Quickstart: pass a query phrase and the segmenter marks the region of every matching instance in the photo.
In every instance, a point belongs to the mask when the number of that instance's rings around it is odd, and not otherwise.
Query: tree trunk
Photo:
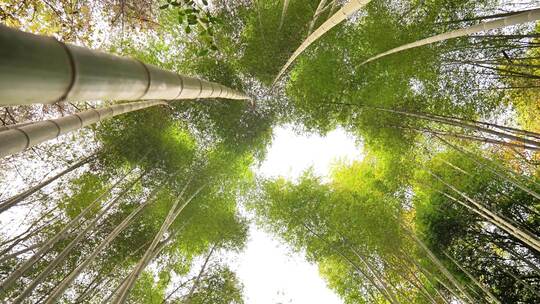
[[[444,276],[461,292],[470,303],[475,303],[474,299],[470,295],[454,276],[451,273],[427,246],[411,231],[403,225],[402,226],[407,233],[415,242],[426,254],[428,257]]]
[[[22,233],[14,237],[3,242],[0,246],[4,246],[10,244],[8,247],[0,252],[0,256],[1,256],[10,251],[14,247],[18,244],[27,240],[33,236],[37,235],[40,232],[47,227],[59,217],[59,215],[54,216],[51,220],[47,221],[42,225],[34,229],[33,228],[42,223],[42,221],[54,211],[59,207],[56,206],[43,214],[38,218],[34,220],[32,224]]]
[[[512,148],[518,148],[525,149],[533,151],[540,151],[540,147],[527,145],[511,142],[484,137],[480,136],[461,134],[459,133],[447,132],[431,129],[420,128],[408,127],[402,127],[396,126],[396,128],[407,129],[416,131],[421,132],[427,134],[443,136],[452,138],[465,140],[477,142],[502,146]]]
[[[335,252],[340,256],[357,271],[369,281],[372,286],[376,288],[383,297],[388,301],[393,304],[400,304],[395,298],[392,298],[384,288],[384,286],[380,286],[376,283],[371,275],[370,275],[355,263],[346,255],[342,251],[338,249],[332,244],[314,231],[308,225],[304,223],[303,225],[309,232],[322,241],[327,244],[330,249]],[[376,278],[379,280],[380,278]]]
[[[520,283],[527,289],[538,297],[540,297],[540,291],[538,291],[538,289],[533,287],[528,283],[515,275],[503,267],[502,270],[518,282]]]
[[[531,231],[536,227],[529,227],[524,219],[520,222],[503,215],[498,215],[502,218],[506,221],[507,221],[517,226],[521,226],[520,228],[525,232],[530,234],[534,234]],[[501,192],[500,194],[501,196],[511,200],[512,199],[507,193]],[[494,207],[496,209],[496,205],[488,203],[487,207],[492,208]],[[450,165],[453,165],[455,169],[456,168],[460,168],[448,162],[446,162]],[[448,196],[446,194],[440,191],[436,190],[438,192],[446,196]],[[480,163],[480,167],[479,169],[486,166],[481,165]],[[503,175],[499,177],[501,177],[506,180]],[[468,206],[465,206],[467,204],[463,204],[463,205],[468,208]],[[471,176],[468,172],[467,175]],[[493,212],[497,212],[497,210],[493,211]]]
[[[481,23],[477,25],[464,28],[444,33],[403,45],[393,49],[384,52],[370,58],[361,63],[360,66],[383,57],[406,50],[454,38],[465,36],[472,34],[519,24],[535,21],[540,19],[540,9],[534,9],[532,10],[517,12],[510,16],[500,19]]]
[[[0,59],[0,105],[16,105],[38,103],[54,103],[60,101],[117,100],[125,101],[144,100],[170,100],[205,98],[249,99],[246,95],[216,83],[179,75],[133,59],[116,56],[64,43],[54,39],[26,33],[0,25],[0,43],[3,47]]]
[[[62,251],[53,261],[49,263],[45,269],[31,282],[25,285],[25,288],[22,292],[13,302],[13,304],[19,304],[27,298],[35,288],[38,285],[53,271],[55,267],[59,265],[80,242],[86,235],[90,231],[96,228],[97,224],[118,201],[124,197],[124,195],[128,193],[142,177],[142,175],[132,182],[99,212],[85,228],[80,231],[77,235]]]
[[[385,290],[388,295],[394,302],[399,303],[393,291],[389,288],[385,278],[371,263],[368,258],[363,256],[352,246],[347,238],[339,231],[333,229],[340,237],[343,243],[347,245],[347,246],[351,251],[368,270],[368,271],[372,273],[374,279],[382,286],[383,290]]]
[[[414,269],[410,269],[405,263],[400,263],[401,265],[413,279],[406,279],[408,281],[414,286],[418,289],[421,294],[432,303],[437,304],[437,300],[431,295],[429,291],[426,287],[424,282],[421,281],[419,277],[415,274]],[[399,269],[396,271],[401,275],[401,273]],[[446,300],[444,297],[443,300],[446,304]],[[405,274],[401,276],[404,277],[405,278]]]
[[[42,245],[40,244],[34,244],[18,251],[14,252],[10,254],[2,254],[1,258],[0,259],[0,264],[4,263],[4,262],[14,258],[20,255],[32,250],[40,247]]]
[[[61,231],[52,238],[47,241],[35,254],[26,261],[7,277],[4,281],[0,283],[0,292],[6,290],[11,287],[13,283],[17,280],[33,265],[45,254],[60,240],[64,238],[70,232],[68,231],[80,223],[82,219],[90,213],[107,195],[128,176],[131,171],[123,176],[114,184],[103,192],[90,204],[80,213],[63,227]]]
[[[488,68],[483,65],[500,66],[511,67],[535,69],[540,68],[540,65],[536,64],[518,63],[504,63],[499,60],[474,60],[476,61],[468,60],[464,61],[460,60],[452,60],[454,61],[449,61],[444,64],[447,65],[461,65],[465,64],[470,65],[486,68]],[[536,79],[536,76],[531,74],[525,74],[518,74],[521,75],[526,75],[533,76],[528,78]],[[500,71],[504,72],[510,70],[502,70],[504,69],[498,70],[496,71]],[[512,72],[518,72],[516,71],[509,71]]]
[[[96,274],[92,280],[88,283],[85,283],[84,289],[82,290],[76,298],[71,301],[74,303],[79,303],[85,298],[87,294],[91,294],[100,284],[100,283],[104,283],[107,284],[107,283],[111,278],[110,276],[108,277],[109,272],[105,272],[105,267],[108,265],[104,264],[96,271]],[[103,278],[107,278],[104,281]]]
[[[327,19],[332,18],[330,17],[334,14],[337,7],[337,0],[332,0],[332,2],[329,12]]]
[[[40,227],[31,233],[21,238],[16,239],[13,243],[12,243],[4,250],[0,253],[0,256],[3,256],[9,252],[19,244],[26,241],[40,232],[46,228],[47,228],[49,223],[46,223],[46,224]],[[15,255],[16,256],[20,254]],[[4,260],[2,259],[0,259],[0,260]]]
[[[417,113],[428,117],[432,117],[455,121],[460,122],[468,123],[479,126],[490,127],[496,128],[508,132],[538,139],[540,139],[540,134],[535,132],[525,130],[496,124],[472,119],[466,119],[453,116],[449,116],[433,114],[429,113]]]
[[[536,274],[536,276],[540,277],[540,270],[537,265],[531,261],[531,259],[523,255],[523,253],[518,253],[514,248],[514,244],[510,244],[503,242],[498,239],[499,237],[492,234],[484,236],[478,235],[478,241],[487,243],[491,243],[497,250],[505,251],[516,259],[509,259],[515,263],[517,259],[524,263],[521,265],[515,264],[519,267],[523,267],[523,264]],[[477,247],[473,244],[469,242],[465,242],[467,248],[477,250]],[[510,239],[506,239],[506,241],[510,241]],[[518,245],[522,245],[520,242]]]
[[[504,76],[510,77],[514,76],[520,78],[539,80],[540,76],[529,73],[526,73],[508,69],[497,67],[487,66],[483,64],[473,63],[466,63],[469,65],[498,72],[499,75]],[[535,68],[537,67],[532,67]]]
[[[175,287],[176,288],[172,291],[163,299],[162,304],[166,304],[169,299],[179,290],[188,283],[195,279],[196,278],[192,278],[182,283]]]
[[[0,213],[5,211],[19,203],[36,192],[42,189],[53,182],[67,174],[84,165],[95,159],[93,154],[92,156],[86,158],[80,161],[73,164],[69,167],[61,172],[50,178],[29,189],[6,200],[0,204]]]
[[[398,114],[417,118],[438,123],[455,126],[472,130],[491,134],[503,138],[520,142],[534,146],[538,149],[540,146],[540,141],[524,138],[514,135],[490,129],[489,128],[494,128],[508,132],[525,136],[537,139],[540,139],[540,134],[534,132],[495,124],[471,119],[465,119],[457,117],[447,116],[428,113],[409,111],[405,110],[391,109],[380,107],[365,106],[351,103],[329,102],[331,104],[354,106],[361,108],[373,109],[373,110]]]
[[[314,13],[314,15],[311,22],[310,22],[308,30],[308,37],[312,32],[314,27],[317,20],[325,5],[327,1],[328,0],[320,0],[318,5]]]
[[[186,226],[189,222],[189,220],[185,220],[187,221],[179,228],[171,233],[168,238],[160,243],[154,251],[151,256],[150,260],[153,260],[166,246],[168,241],[174,238],[178,232]],[[133,270],[129,272],[129,273],[120,283],[114,291],[102,301],[102,304],[109,304],[110,302],[109,300],[116,294],[117,294],[120,289],[123,288],[126,282],[128,277],[132,274],[134,270]],[[135,253],[139,251],[151,242],[149,241],[148,241],[140,247],[131,255],[129,256],[134,256]]]
[[[216,248],[217,244],[214,244],[211,249],[204,262],[192,286],[189,291],[188,295],[186,297],[186,301],[185,299],[186,304],[190,304],[191,302],[191,298],[194,292],[197,288],[203,274],[210,259]]]
[[[513,177],[498,172],[494,169],[487,165],[482,163],[475,158],[474,154],[451,143],[437,136],[438,139],[448,146],[461,153],[466,156],[474,162],[482,167],[484,167],[494,174],[500,178],[517,187],[523,191],[539,200],[540,200],[540,194],[522,184],[520,181]]]
[[[375,109],[388,112],[395,113],[418,118],[426,120],[459,127],[490,134],[503,138],[519,142],[528,145],[536,147],[536,149],[540,149],[540,141],[524,138],[510,134],[497,131],[488,128],[473,124],[467,123],[462,120],[458,122],[456,118],[452,119],[441,116],[423,113],[410,112],[404,111],[381,108],[373,108]],[[540,134],[529,132],[537,136],[540,136]],[[489,124],[492,126],[494,124]]]
[[[140,251],[148,245],[149,245],[150,241],[147,241],[136,249],[136,250],[130,253],[123,260],[119,265],[115,265],[107,274],[107,275],[113,272],[118,266],[122,267],[126,265],[126,263],[130,257],[133,257]],[[84,299],[90,295],[92,291],[98,287],[100,285],[110,286],[107,283],[113,279],[110,275],[105,282],[106,283],[100,282],[89,291],[85,291],[87,292],[81,294],[76,301],[77,303],[81,303]],[[109,304],[108,301],[110,298],[114,293],[114,292],[104,299],[108,300],[104,303]]]
[[[134,274],[136,269],[133,269],[132,271],[128,273],[128,275],[123,278],[120,282],[116,289],[105,298],[101,301],[101,304],[108,304],[113,303],[114,300],[111,299],[122,290],[126,285],[130,277]]]
[[[501,303],[497,298],[497,297],[493,295],[489,289],[487,288],[481,283],[468,271],[463,267],[454,259],[446,252],[443,252],[445,256],[453,262],[462,272],[466,274],[469,279],[474,282],[474,284],[482,290],[494,303],[501,304]]]
[[[430,283],[432,287],[436,292],[439,297],[447,304],[450,304],[444,295],[443,296],[435,284],[437,283],[441,285],[453,295],[460,300],[462,297],[454,291],[454,289],[449,286],[443,281],[430,271],[416,261],[406,253],[407,252],[402,251],[403,256],[403,260],[414,266]]]
[[[277,82],[297,57],[315,41],[335,26],[339,24],[346,19],[366,5],[372,0],[353,0],[343,6],[342,8],[329,18],[303,41],[300,46],[296,49],[292,55],[281,69],[276,77],[273,82],[274,86]]]
[[[472,175],[468,172],[462,169],[456,165],[452,164],[452,163],[447,161],[443,159],[441,159],[444,163],[452,168],[457,171],[470,177],[472,177]]]
[[[454,20],[449,22],[445,22],[442,24],[453,24],[462,22],[466,22],[482,20],[493,19],[498,18],[511,16],[529,11],[531,10],[523,10],[525,11],[511,12],[503,13],[488,15],[470,18],[463,19],[459,20]]]
[[[117,304],[124,304],[129,294],[135,283],[135,282],[152,258],[155,250],[163,236],[180,213],[189,202],[201,191],[204,186],[199,188],[195,193],[178,208],[177,207],[182,197],[183,193],[187,188],[187,183],[185,187],[182,191],[178,198],[173,204],[160,229],[142,258],[140,260],[131,274],[127,278],[125,282],[119,289],[118,294],[112,303]]]
[[[278,29],[278,32],[282,28],[284,21],[288,8],[290,0],[283,0],[283,7],[282,12]]]
[[[63,279],[59,286],[54,290],[52,292],[46,300],[45,303],[50,304],[56,303],[56,301],[64,292],[69,286],[86,267],[96,258],[98,254],[112,242],[132,221],[149,203],[152,197],[152,195],[144,202],[146,203],[141,204],[134,210],[117,226],[115,228],[81,264],[76,267],[67,277]]]
[[[536,251],[540,252],[540,241],[534,236],[528,234],[513,225],[482,205],[471,198],[466,194],[460,191],[456,188],[450,184],[445,181],[437,175],[430,171],[429,169],[425,168],[426,172],[437,179],[447,187],[458,194],[472,204],[475,208],[469,207],[490,222],[509,234],[515,237]],[[443,192],[442,194],[455,201],[463,205],[468,206],[468,205],[453,197]]]
[[[396,296],[394,292],[389,288],[385,278],[384,277],[376,268],[377,267],[372,266],[368,259],[359,254],[355,249],[348,244],[348,246],[355,256],[360,260],[362,264],[364,264],[367,269],[372,273],[374,278],[375,278],[393,301],[394,302],[399,303],[399,301]],[[398,291],[400,290],[394,287],[396,286],[392,287]]]
[[[37,122],[18,128],[14,128],[9,130],[0,132],[0,157],[3,157],[20,152],[45,141],[56,138],[59,136],[96,123],[103,120],[119,115],[159,105],[167,105],[167,102],[158,100],[152,101],[144,101],[114,105],[98,109],[93,109],[55,119]]]

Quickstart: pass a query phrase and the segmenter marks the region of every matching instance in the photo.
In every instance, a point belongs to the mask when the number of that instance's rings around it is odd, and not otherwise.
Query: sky
[[[295,254],[277,239],[253,225],[250,228],[250,237],[245,251],[238,256],[233,266],[243,284],[247,304],[339,304],[344,303],[326,285],[325,281],[319,277],[317,266],[309,263],[302,256]],[[293,181],[298,178],[304,170],[312,166],[315,174],[322,177],[327,176],[330,166],[338,159],[345,161],[360,160],[362,156],[362,147],[355,142],[355,138],[339,128],[323,137],[315,134],[299,135],[294,132],[292,126],[283,126],[274,129],[274,139],[272,144],[269,148],[267,157],[260,167],[254,170],[259,176],[272,177],[281,176]]]

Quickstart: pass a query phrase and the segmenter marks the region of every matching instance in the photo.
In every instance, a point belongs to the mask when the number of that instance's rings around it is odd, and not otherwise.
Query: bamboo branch
[[[361,63],[360,66],[364,65],[370,62],[389,55],[410,49],[439,42],[450,39],[469,35],[494,29],[497,29],[513,25],[521,24],[540,19],[540,9],[532,9],[500,19],[481,23],[477,25],[468,27],[437,35],[400,46],[396,48],[383,52],[368,59]]]

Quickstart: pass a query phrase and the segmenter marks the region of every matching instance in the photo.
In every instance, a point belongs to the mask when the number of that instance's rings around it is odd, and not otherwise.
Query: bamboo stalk
[[[290,0],[284,0],[283,2],[282,15],[281,13],[280,23],[278,29],[278,30],[282,30],[281,29],[283,25],[286,14],[288,9],[289,3]]]
[[[104,218],[105,216],[117,202],[124,198],[127,193],[132,190],[136,183],[141,179],[143,175],[140,176],[123,189],[121,193],[117,194],[115,198],[104,206],[100,211],[90,222],[86,227],[82,229],[77,235],[47,266],[44,270],[39,273],[30,283],[26,284],[23,291],[13,300],[12,304],[18,304],[23,302],[27,298],[28,298],[35,288],[44,281],[59,264],[64,261],[71,252],[87,235],[87,233],[95,229],[100,220]]]
[[[126,256],[124,258],[121,262],[113,266],[112,269],[108,270],[105,275],[107,278],[105,281],[101,281],[94,286],[90,288],[85,290],[75,299],[74,303],[88,303],[83,301],[89,296],[93,296],[95,299],[95,295],[92,295],[93,290],[99,287],[99,285],[109,286],[108,284],[114,277],[112,273],[120,268],[127,265],[127,263],[130,257],[133,257],[150,243],[150,241],[146,241],[146,242],[138,247],[135,251],[131,252]],[[102,278],[97,276],[96,276],[97,279]],[[91,282],[89,286],[92,284]]]
[[[331,4],[331,5],[327,19],[328,18],[330,18],[334,13],[336,9],[337,5],[337,0],[333,0]]]
[[[493,19],[497,18],[510,16],[525,12],[530,10],[524,10],[526,11],[516,12],[510,12],[494,14],[490,15],[486,15],[472,18],[468,18],[459,20],[455,20],[441,23],[442,24],[451,24],[463,22],[467,22],[480,20]]]
[[[498,137],[507,139],[535,147],[535,149],[540,149],[540,141],[526,138],[507,133],[510,130],[514,131],[518,130],[523,132],[527,132],[522,130],[481,122],[471,120],[461,119],[453,117],[448,117],[425,113],[413,112],[382,108],[372,107],[374,109],[381,111],[389,112],[413,117],[425,120],[442,123],[442,124],[451,125],[476,131],[498,136]],[[486,126],[495,126],[498,128],[506,131],[506,133],[487,128]],[[529,132],[530,134],[538,135],[537,133]]]
[[[477,25],[471,26],[433,36],[400,46],[396,48],[386,51],[370,58],[361,63],[360,66],[383,57],[406,50],[454,38],[466,36],[472,34],[519,24],[535,21],[540,19],[540,8],[530,10],[503,18],[491,21],[483,22]]]
[[[540,200],[540,194],[526,186],[516,178],[507,174],[497,171],[487,164],[483,163],[475,158],[475,154],[465,148],[461,148],[455,145],[454,145],[440,137],[436,135],[435,137],[446,145],[459,152],[468,158],[481,167],[485,167],[489,171],[496,175],[498,177],[502,179],[523,191],[539,200]]]
[[[423,241],[419,238],[411,231],[406,228],[402,225],[411,237],[419,246],[425,252],[427,256],[444,276],[456,287],[470,303],[476,303],[470,295],[461,284],[454,276],[444,265],[430,249],[425,245]],[[463,300],[465,298],[457,297]],[[451,291],[451,289],[447,287],[447,289]]]
[[[480,282],[468,271],[446,252],[442,253],[455,264],[462,272],[466,274],[469,279],[474,282],[474,284],[480,288],[493,302],[497,304],[501,304],[501,303],[493,293],[485,286]]]
[[[56,180],[76,169],[88,163],[94,159],[94,155],[93,155],[75,163],[61,172],[54,176],[25,191],[14,196],[6,200],[0,204],[0,213],[1,213],[14,206],[33,194],[38,191],[42,189]]]
[[[0,256],[8,252],[19,243],[23,242],[28,239],[36,235],[56,220],[59,216],[58,214],[53,217],[50,221],[45,221],[46,218],[59,208],[56,206],[41,214],[40,217],[32,221],[32,222],[25,231],[11,238],[1,242],[0,248],[4,246],[9,244],[8,248],[4,249],[5,250],[0,251]],[[35,228],[39,224],[44,223],[40,227]]]
[[[466,118],[462,118],[454,116],[449,116],[437,114],[396,109],[392,109],[380,107],[369,106],[358,104],[339,102],[326,102],[332,104],[348,106],[354,106],[360,109],[369,109],[419,118],[425,120],[437,122],[448,125],[452,125],[495,135],[508,139],[521,142],[535,146],[540,145],[540,134],[535,132],[525,130],[497,124]],[[494,129],[498,129],[502,131],[492,130]],[[533,139],[524,138],[526,137],[533,138]]]
[[[68,276],[63,279],[59,285],[53,290],[45,301],[46,304],[51,304],[56,303],[57,299],[62,295],[69,286],[86,267],[97,257],[99,253],[111,243],[132,221],[150,202],[150,199],[148,199],[143,203],[141,204],[126,217],[94,250],[88,257],[71,272]]]
[[[71,229],[80,224],[84,217],[85,217],[115,188],[133,171],[130,171],[124,175],[116,182],[105,190],[101,192],[99,196],[74,218],[70,221],[53,237],[45,242],[36,253],[10,274],[0,284],[0,292],[7,290],[31,267],[56,244],[59,240],[64,239]]]
[[[55,119],[36,122],[30,124],[0,132],[0,158],[14,154],[51,139],[57,138],[62,135],[93,124],[106,119],[126,113],[135,111],[158,105],[166,105],[167,102],[159,100],[152,100],[112,105],[112,106],[89,110]]]
[[[205,98],[250,99],[244,94],[216,83],[180,75],[134,59],[122,57],[63,43],[53,38],[34,35],[0,25],[0,97],[0,105],[18,105],[40,103],[54,103],[60,101],[113,100],[133,101],[138,100],[171,100]]]
[[[444,185],[458,194],[473,205],[468,207],[486,219],[491,223],[507,233],[513,236],[540,253],[540,240],[535,235],[531,235],[504,219],[496,213],[485,207],[472,198],[444,180],[439,176],[428,169],[424,167],[425,171],[439,181]],[[443,195],[465,206],[469,206],[467,204],[443,192],[442,193]]]
[[[209,261],[217,246],[217,244],[214,244],[211,249],[209,253],[208,253],[200,270],[193,284],[190,289],[188,294],[184,302],[187,304],[191,304],[192,300],[191,299],[194,292],[197,288],[203,275]]]
[[[329,18],[303,41],[299,47],[295,51],[282,68],[274,80],[273,85],[277,84],[276,83],[298,56],[306,49],[315,41],[331,29],[346,19],[366,5],[372,0],[353,0],[345,5],[333,15]]]
[[[432,272],[409,256],[409,254],[404,251],[399,251],[402,255],[402,259],[408,264],[413,266],[413,268],[418,270],[421,275],[428,281],[433,289],[440,299],[442,299],[445,304],[452,304],[446,298],[439,290],[439,289],[436,285],[437,283],[443,286],[449,293],[453,295],[457,298],[461,298],[461,296],[449,286],[443,280],[439,278]]]
[[[387,267],[389,267],[398,273],[398,275],[410,284],[415,287],[422,296],[429,301],[434,304],[440,303],[432,296],[427,288],[427,284],[420,279],[415,273],[415,269],[411,269],[408,264],[404,263],[402,257],[398,257],[397,261],[397,265],[393,266],[392,263],[387,263]],[[430,284],[432,282],[428,281]],[[442,300],[445,301],[445,299]]]
[[[27,241],[28,240],[37,235],[45,229],[49,227],[53,221],[55,221],[58,216],[55,216],[51,221],[45,222],[45,224],[38,228],[33,231],[32,231],[25,236],[17,239],[13,242],[5,249],[0,253],[0,265],[4,260],[4,255],[8,253],[15,248],[20,244]],[[26,250],[24,251],[22,250],[17,252],[19,252],[19,253],[15,255],[10,255],[13,257],[20,255],[21,251],[23,252],[22,253],[29,251],[30,250]],[[33,248],[37,248],[41,246],[41,244],[35,244],[30,247],[34,246],[33,247]]]
[[[350,241],[337,229],[333,229],[335,233],[339,235],[341,242],[349,248],[349,249],[359,260],[367,269],[369,272],[373,274],[374,279],[377,281],[393,302],[399,303],[395,293],[389,288],[387,283],[391,284],[390,280],[386,281],[384,275],[373,266],[369,260],[369,257],[362,255],[352,246]],[[334,227],[328,227],[331,229]]]
[[[313,17],[309,25],[308,31],[307,35],[309,36],[312,32],[316,22],[323,8],[326,4],[327,0],[320,0],[319,4],[317,7]]]
[[[179,203],[182,199],[183,194],[189,184],[186,184],[178,198],[173,204],[159,231],[154,238],[151,244],[143,256],[137,264],[135,268],[126,279],[126,280],[119,288],[116,298],[110,303],[121,304],[125,303],[130,292],[139,276],[153,258],[155,252],[159,245],[159,243],[163,236],[168,230],[172,224],[182,211],[204,187],[204,186],[199,187],[188,199],[184,201],[182,205],[178,206]]]
[[[368,271],[372,273],[374,278],[378,281],[382,288],[395,303],[400,303],[392,289],[388,287],[388,283],[392,285],[390,281],[387,282],[384,277],[385,276],[378,271],[377,271],[376,267],[373,267],[370,263],[368,259],[369,258],[364,257],[357,252],[351,245],[346,242],[348,247],[359,260],[367,269]],[[392,286],[398,291],[400,290],[394,287],[396,286]]]
[[[383,286],[381,286],[375,282],[375,280],[372,275],[371,275],[351,260],[351,258],[346,255],[329,241],[325,238],[319,234],[314,231],[310,226],[305,223],[302,223],[303,227],[313,235],[320,240],[327,244],[328,248],[335,252],[345,260],[349,264],[360,274],[367,279],[372,286],[375,287],[380,294],[382,296],[390,303],[394,304],[398,304],[397,299],[391,298]]]

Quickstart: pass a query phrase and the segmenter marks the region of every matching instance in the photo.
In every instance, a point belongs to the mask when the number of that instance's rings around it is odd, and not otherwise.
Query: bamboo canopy
[[[343,6],[342,8],[329,18],[319,27],[310,35],[309,35],[295,51],[282,68],[274,80],[273,84],[275,84],[299,55],[306,49],[315,41],[331,29],[346,19],[366,5],[372,0],[352,0],[352,1]]]
[[[403,45],[379,54],[368,59],[359,65],[362,65],[383,57],[406,50],[434,43],[454,38],[462,37],[476,33],[483,32],[490,30],[497,29],[509,26],[535,21],[540,19],[540,8],[528,10],[521,13],[508,16],[507,17],[491,21],[484,22],[476,25],[460,29],[444,33]]]
[[[180,75],[134,59],[117,56],[61,42],[53,38],[34,35],[0,25],[0,105],[19,105],[39,103],[53,103],[61,101],[114,100],[128,101],[143,100],[170,100],[205,98],[249,99],[246,95],[216,83]]]

